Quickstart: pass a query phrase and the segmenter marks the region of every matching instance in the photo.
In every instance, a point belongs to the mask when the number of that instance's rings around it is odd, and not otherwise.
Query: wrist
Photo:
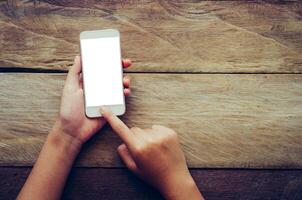
[[[203,199],[199,191],[195,182],[189,172],[185,172],[184,174],[176,175],[176,174],[172,176],[164,187],[160,189],[160,191],[165,198],[165,199],[169,200],[188,199],[193,199],[191,200],[199,199]]]
[[[78,139],[64,132],[65,131],[61,128],[59,123],[57,121],[54,126],[48,135],[46,143],[53,147],[57,150],[61,152],[63,156],[64,155],[70,157],[75,157],[79,152],[81,148],[82,144],[82,142]]]

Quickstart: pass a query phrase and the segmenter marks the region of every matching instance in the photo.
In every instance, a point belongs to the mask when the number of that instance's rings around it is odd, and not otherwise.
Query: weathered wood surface
[[[199,169],[190,171],[199,188],[203,193],[207,200],[233,200],[262,199],[295,200],[302,199],[302,170],[208,170],[203,170]],[[154,190],[131,174],[128,170],[124,169],[81,168],[75,168],[71,173],[64,191],[62,199],[87,199],[92,200],[107,199],[105,200],[114,199],[126,200],[141,199],[162,199],[158,192]],[[6,168],[0,167],[0,199],[7,200],[15,199],[18,193],[25,181],[30,171],[30,168]]]
[[[128,71],[160,72],[224,72],[231,73],[235,72],[270,73],[298,73],[302,72],[302,1],[272,1],[268,2],[260,1],[204,1],[196,3],[187,1],[117,1],[82,1],[78,0],[72,1],[43,0],[39,1],[23,1],[12,0],[8,1],[0,1],[0,67],[7,67],[15,66],[24,68],[61,69],[66,70],[72,61],[72,57],[78,52],[78,36],[81,31],[108,28],[118,28],[122,34],[123,57],[132,58],[136,65]]]
[[[178,132],[190,167],[279,168],[302,168],[302,76],[293,74],[273,75],[232,74],[227,75],[183,74],[131,74],[133,94],[127,101],[127,112],[123,119],[129,126],[149,127],[153,124],[160,124],[168,126],[174,129]],[[65,76],[64,74],[0,74],[0,106],[0,166],[31,166],[37,157],[46,135],[53,124],[58,111],[60,98]],[[116,153],[115,148],[120,142],[113,132],[107,127],[87,144],[79,158],[76,166],[91,166],[118,167],[122,165]]]

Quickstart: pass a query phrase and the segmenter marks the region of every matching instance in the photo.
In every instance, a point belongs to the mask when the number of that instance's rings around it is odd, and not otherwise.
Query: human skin
[[[128,168],[135,174],[159,190],[164,197],[169,200],[181,200],[185,199],[196,200],[204,199],[203,198],[194,181],[189,172],[183,152],[180,145],[177,133],[173,130],[164,126],[158,125],[154,125],[148,129],[143,129],[136,127],[129,128],[106,107],[102,107],[101,112],[104,117],[123,142],[117,149],[120,156]]]
[[[100,129],[105,125],[106,121],[102,118],[97,118],[91,119],[86,117],[84,109],[84,101],[82,80],[81,73],[81,64],[80,57],[76,55],[73,65],[68,72],[63,91],[60,108],[59,115],[53,127],[49,133],[37,160],[27,180],[19,194],[17,199],[32,200],[49,200],[60,199],[61,194],[67,178],[74,161],[84,143],[89,139]],[[131,91],[129,90],[130,82],[129,77],[123,77],[124,92],[125,96],[129,96]],[[123,61],[123,67],[125,68],[131,66],[131,61],[127,59]]]
[[[108,121],[118,136],[120,136],[124,143],[119,146],[117,150],[121,158],[129,169],[141,178],[159,190],[166,199],[176,200],[181,199],[203,199],[195,183],[190,174],[186,164],[184,155],[179,144],[177,134],[172,130],[162,126],[154,125],[151,129],[129,128],[107,108],[105,106],[101,111],[104,117],[100,118],[87,118],[85,114],[83,90],[81,74],[81,66],[80,57],[78,56],[74,59],[74,64],[70,69],[68,73],[63,91],[59,115],[53,127],[47,137],[45,143],[35,164],[26,182],[18,195],[17,199],[22,200],[49,200],[60,199],[65,183],[74,162],[84,143],[92,137]],[[130,80],[127,76],[123,78],[124,92],[125,96],[130,96]],[[131,66],[131,60],[123,60],[123,68]],[[147,159],[152,156],[153,159]]]

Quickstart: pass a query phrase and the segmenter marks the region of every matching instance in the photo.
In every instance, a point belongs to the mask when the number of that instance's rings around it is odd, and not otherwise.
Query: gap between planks
[[[159,71],[148,71],[144,72],[140,71],[124,71],[124,74],[198,74],[225,74],[230,74],[228,75],[235,74],[281,74],[279,75],[286,74],[302,74],[302,72],[185,72],[169,71],[165,72]],[[68,71],[66,70],[59,70],[45,69],[29,68],[9,67],[1,68],[0,66],[0,73],[31,73],[35,74],[38,73],[53,74],[57,74],[55,73],[61,74],[68,73]]]

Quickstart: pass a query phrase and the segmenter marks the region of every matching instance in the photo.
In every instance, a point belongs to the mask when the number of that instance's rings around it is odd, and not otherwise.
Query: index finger
[[[115,115],[106,107],[102,105],[100,111],[105,120],[109,123],[112,128],[118,135],[127,146],[131,145],[133,142],[133,135],[129,128]]]

